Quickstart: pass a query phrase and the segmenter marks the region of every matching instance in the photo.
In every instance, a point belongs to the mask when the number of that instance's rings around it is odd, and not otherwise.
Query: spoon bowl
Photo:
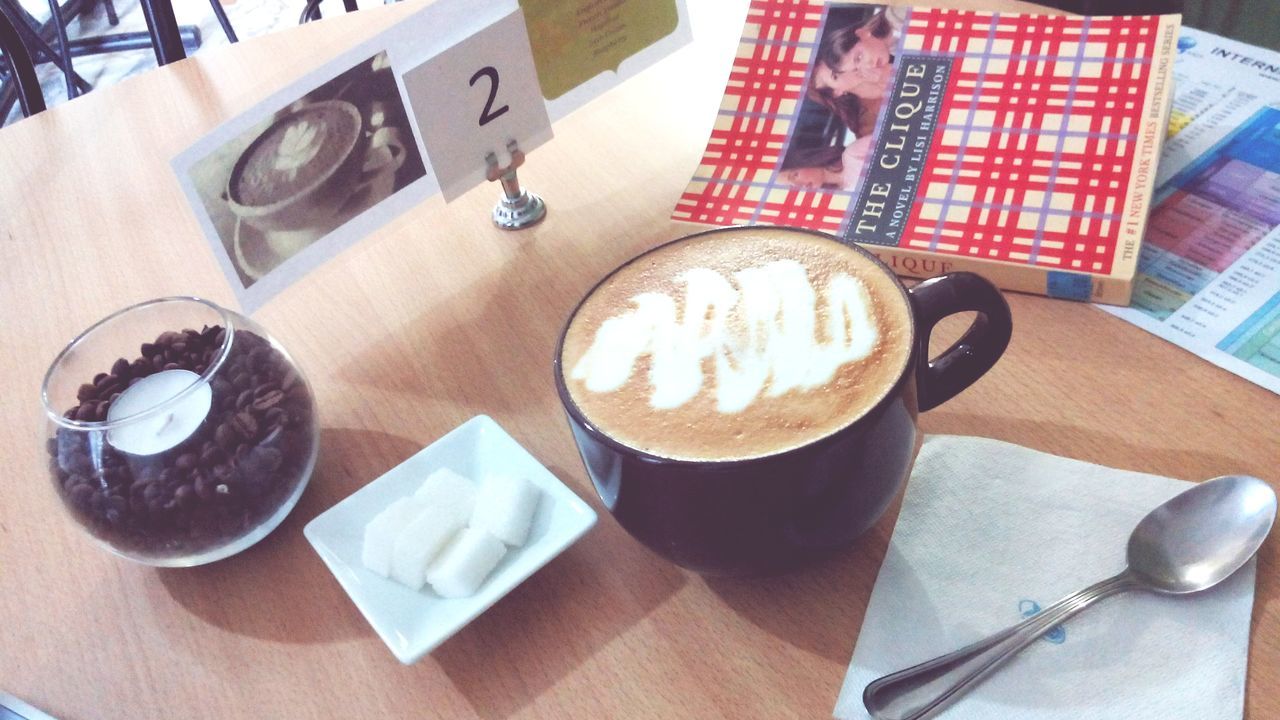
[[[1277,496],[1266,483],[1252,476],[1222,476],[1199,484],[1154,509],[1138,523],[1129,539],[1127,553],[1129,571],[1145,589],[1166,594],[1183,594],[1201,591],[1221,582],[1252,558],[1271,530],[1277,510]]]

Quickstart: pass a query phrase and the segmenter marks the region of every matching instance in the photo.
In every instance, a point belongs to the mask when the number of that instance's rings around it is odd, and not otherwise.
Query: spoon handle
[[[956,651],[880,678],[869,684],[863,694],[864,705],[876,720],[923,720],[934,715],[984,679],[1003,663],[1052,628],[1073,616],[1097,600],[1135,588],[1136,584],[1127,571],[1066,597],[1030,618]]]

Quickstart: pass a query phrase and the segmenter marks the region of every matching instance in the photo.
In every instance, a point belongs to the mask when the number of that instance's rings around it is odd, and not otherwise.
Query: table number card
[[[510,163],[507,143],[514,139],[526,153],[552,137],[551,127],[532,60],[529,38],[522,13],[517,10],[403,74],[403,81],[429,156],[446,201],[450,201],[486,179],[486,154],[495,153],[501,166]]]
[[[560,117],[685,43],[690,35],[683,0],[661,0],[661,13],[645,14],[630,0],[575,0],[560,8],[537,1],[526,12],[513,0],[436,0],[370,39],[330,60],[203,136],[171,162],[198,223],[243,310],[250,312],[337,254],[437,192],[449,202],[485,180],[491,152],[500,167],[511,163],[510,142],[526,154],[552,137],[550,117]],[[540,37],[532,44],[524,12],[536,33],[581,33],[580,42],[565,45]],[[540,85],[539,68],[550,67],[557,83],[551,100]],[[477,215],[476,223],[489,223],[488,215]]]

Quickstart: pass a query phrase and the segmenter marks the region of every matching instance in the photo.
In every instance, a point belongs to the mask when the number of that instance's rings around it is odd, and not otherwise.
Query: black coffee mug
[[[708,574],[735,575],[780,572],[845,547],[875,523],[899,492],[919,449],[918,412],[935,408],[973,383],[994,365],[1009,343],[1012,321],[1007,303],[992,283],[973,273],[957,272],[927,280],[907,290],[890,270],[869,253],[855,247],[895,282],[911,312],[912,355],[893,387],[877,405],[850,424],[805,446],[762,457],[724,461],[679,460],[660,457],[626,446],[597,429],[572,400],[564,376],[561,357],[568,322],[558,341],[554,365],[557,389],[584,464],[604,505],[630,534],[658,554],[683,567]],[[927,357],[931,329],[943,318],[964,311],[977,311],[975,321],[955,344],[932,361]],[[723,228],[694,235],[742,231],[738,228]],[[803,231],[838,241],[815,231]]]

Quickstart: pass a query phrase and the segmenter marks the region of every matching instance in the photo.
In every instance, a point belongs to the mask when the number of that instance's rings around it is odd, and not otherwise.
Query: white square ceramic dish
[[[597,513],[542,465],[488,416],[481,415],[469,420],[312,520],[303,533],[379,636],[403,664],[412,664],[442,643],[577,540],[596,523]],[[476,480],[488,473],[504,473],[523,476],[539,488],[541,495],[525,545],[510,549],[474,596],[460,599],[444,599],[427,588],[417,592],[365,569],[360,559],[365,525],[395,499],[412,494],[430,473],[444,466]]]

